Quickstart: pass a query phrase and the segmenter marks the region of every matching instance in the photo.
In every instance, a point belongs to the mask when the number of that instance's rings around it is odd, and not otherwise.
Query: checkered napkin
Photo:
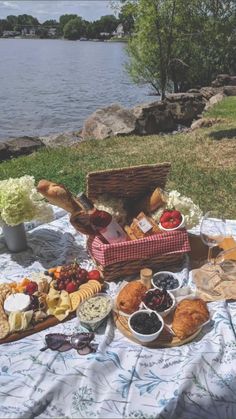
[[[87,245],[89,252],[94,259],[102,265],[105,266],[124,261],[144,259],[148,259],[157,256],[184,253],[191,251],[188,238],[188,234],[185,228],[171,232],[165,232],[161,234],[157,234],[140,239],[119,243],[105,244],[97,237],[89,237]]]

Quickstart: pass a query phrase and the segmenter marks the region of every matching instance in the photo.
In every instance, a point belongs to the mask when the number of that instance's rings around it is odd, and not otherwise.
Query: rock
[[[225,121],[223,119],[219,118],[201,118],[193,122],[191,126],[191,130],[193,130],[201,128],[205,128],[210,127],[217,123]]]
[[[0,161],[2,161],[6,160],[10,158],[10,154],[8,149],[8,145],[5,143],[0,143]]]
[[[52,134],[48,136],[40,137],[40,139],[46,147],[50,148],[65,147],[70,147],[79,143],[82,141],[81,133],[79,132],[65,132],[67,133],[57,134]]]
[[[236,84],[235,86],[231,86],[231,85],[229,86],[225,86],[223,91],[225,95],[230,96],[236,96]]]
[[[228,85],[232,86],[236,86],[236,76],[231,76],[227,74],[218,74],[216,78],[211,84],[213,87],[228,86]]]
[[[213,87],[209,86],[207,87],[202,87],[200,90],[200,92],[205,100],[207,101],[212,97],[219,93],[221,93],[223,92],[223,88],[221,87]]]
[[[16,157],[22,155],[27,155],[32,153],[43,147],[44,147],[44,145],[40,139],[36,137],[32,137],[24,136],[25,137],[21,137],[14,139],[8,140],[7,143],[8,149],[11,156],[12,157]]]
[[[135,107],[131,110],[136,119],[136,135],[146,135],[155,134],[161,132],[169,132],[176,128],[176,125],[174,121],[171,113],[167,106],[164,102],[157,101],[155,102],[147,103],[139,105]]]
[[[83,127],[82,134],[83,139],[87,140],[92,139],[104,139],[112,136],[125,135],[131,134],[135,133],[136,125],[136,119],[134,115],[130,110],[122,108],[120,105],[115,104],[98,110],[93,113],[85,122]]]
[[[207,110],[211,108],[215,105],[223,100],[225,96],[223,92],[222,92],[220,93],[219,93],[210,98],[205,108],[205,110]]]
[[[166,103],[167,107],[171,114],[175,123],[187,125],[191,124],[192,120],[199,116],[202,112],[205,106],[206,101],[204,99],[201,93],[192,93],[186,92],[188,93],[180,93],[168,95],[164,102]]]

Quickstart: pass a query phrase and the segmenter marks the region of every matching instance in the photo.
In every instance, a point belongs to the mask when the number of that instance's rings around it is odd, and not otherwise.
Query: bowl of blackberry
[[[128,321],[128,325],[131,332],[134,337],[141,342],[145,343],[154,341],[158,338],[162,331],[164,327],[164,322],[161,316],[157,312],[149,310],[139,310],[130,315]]]

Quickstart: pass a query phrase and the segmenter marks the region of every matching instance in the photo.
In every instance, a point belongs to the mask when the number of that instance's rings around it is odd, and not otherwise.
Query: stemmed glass
[[[203,242],[205,244],[208,246],[208,256],[207,260],[209,265],[215,265],[214,260],[212,263],[212,249],[220,244],[224,239],[226,235],[226,222],[223,216],[218,214],[216,211],[208,211],[204,216],[201,223],[200,230],[200,235]]]

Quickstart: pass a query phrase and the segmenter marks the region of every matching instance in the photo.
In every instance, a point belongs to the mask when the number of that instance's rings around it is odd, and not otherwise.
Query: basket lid
[[[91,200],[97,199],[100,195],[107,194],[112,197],[121,198],[136,198],[147,193],[152,191],[157,187],[164,188],[166,183],[167,177],[170,171],[171,164],[167,162],[165,163],[135,166],[117,169],[112,169],[87,173],[87,194]]]

